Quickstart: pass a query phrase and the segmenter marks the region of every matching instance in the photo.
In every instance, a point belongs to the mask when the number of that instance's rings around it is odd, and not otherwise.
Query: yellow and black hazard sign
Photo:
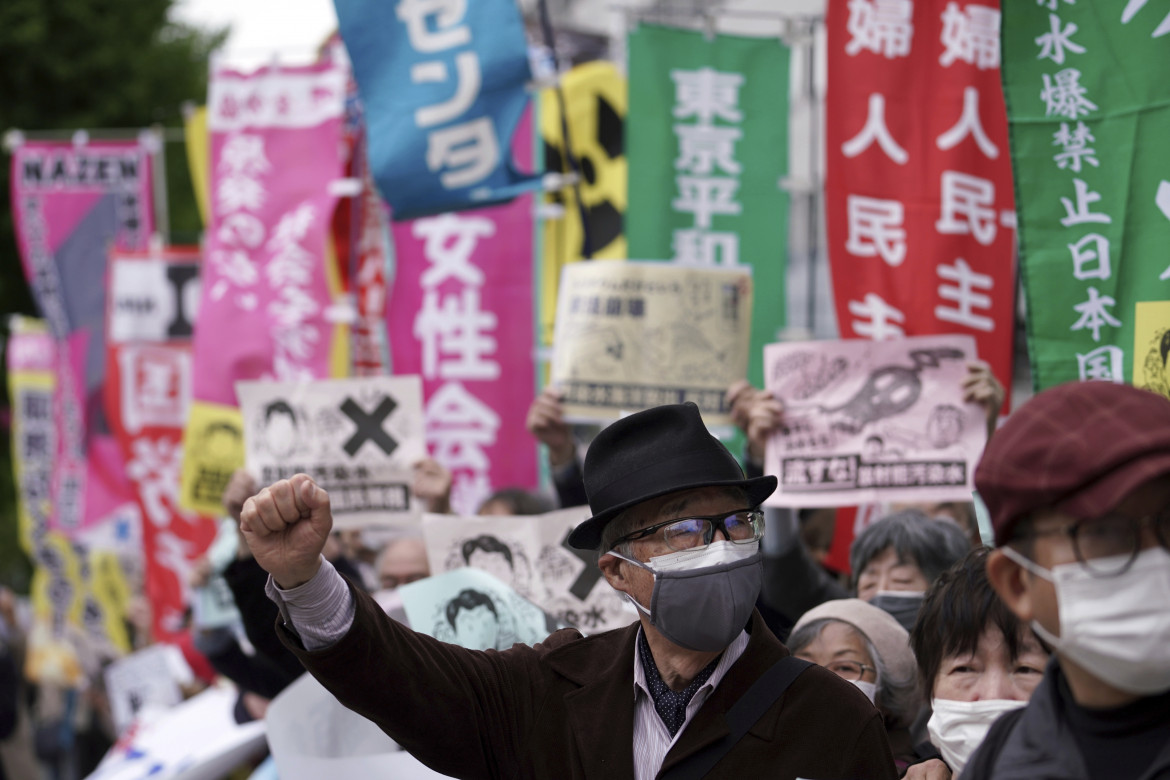
[[[627,250],[624,223],[627,201],[627,162],[624,145],[624,129],[628,96],[627,81],[610,62],[596,61],[580,65],[563,75],[561,85],[569,134],[581,174],[580,186],[548,193],[545,198],[563,206],[563,216],[546,220],[544,226],[540,315],[542,345],[552,344],[558,283],[563,265],[585,258],[586,232],[581,213],[587,225],[592,259],[627,259]],[[560,103],[553,89],[542,91],[540,103],[540,131],[543,143],[546,171],[568,173],[571,169],[565,154]],[[575,199],[578,191],[583,210]]]

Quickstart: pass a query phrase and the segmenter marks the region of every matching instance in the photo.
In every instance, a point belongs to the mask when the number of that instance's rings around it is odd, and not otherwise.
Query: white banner
[[[269,746],[278,769],[280,780],[319,780],[323,778],[394,778],[398,780],[428,780],[446,777],[429,769],[400,747],[371,721],[343,706],[311,675],[305,674],[289,686],[270,704],[266,717]]]
[[[592,514],[588,507],[574,507],[535,516],[493,517],[458,517],[447,515],[425,515],[423,528],[431,571],[435,574],[469,566],[489,572],[563,623],[589,634],[624,626],[636,619],[636,613],[621,594],[611,588],[597,567],[595,553],[570,548],[566,542],[569,531]]]
[[[558,297],[551,381],[564,391],[565,416],[578,419],[615,420],[623,414],[665,404],[696,402],[708,426],[730,424],[730,408],[725,397],[728,386],[747,377],[752,313],[752,281],[750,265],[733,268],[696,268],[663,263],[604,262],[570,264],[563,269]]]
[[[178,705],[156,720],[135,725],[109,752],[87,780],[219,780],[244,762],[262,756],[265,746],[265,722],[256,721],[241,725],[237,724],[233,714],[238,692],[234,686],[210,688]]]
[[[238,382],[236,387],[245,426],[246,466],[263,486],[299,473],[307,473],[328,491],[336,528],[372,525],[414,525],[419,521],[410,490],[413,464],[427,455],[420,385],[418,376],[317,380],[310,382]]]

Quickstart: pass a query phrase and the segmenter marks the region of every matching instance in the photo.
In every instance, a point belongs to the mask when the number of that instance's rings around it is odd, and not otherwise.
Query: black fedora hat
[[[583,472],[584,484],[593,516],[576,527],[567,540],[572,547],[585,550],[599,549],[603,528],[621,512],[639,503],[671,493],[695,488],[717,486],[741,487],[746,491],[751,507],[757,506],[776,489],[777,480],[773,475],[747,479],[736,460],[722,443],[708,432],[695,403],[658,406],[623,418],[601,431],[592,442],[586,455]]]

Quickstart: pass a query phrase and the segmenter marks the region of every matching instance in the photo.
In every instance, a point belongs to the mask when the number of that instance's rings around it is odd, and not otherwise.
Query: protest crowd
[[[296,780],[325,777],[913,780],[1170,778],[1170,267],[1170,172],[1145,161],[1166,135],[1170,16],[1139,1],[810,0],[800,12],[772,0],[603,5],[502,0],[334,0],[338,26],[305,63],[246,66],[213,56],[178,129],[7,128],[14,283],[28,287],[30,306],[4,314],[0,429],[9,441],[13,503],[0,511],[6,558],[0,562],[0,780]],[[186,154],[197,241],[180,242],[168,222],[167,143]]]

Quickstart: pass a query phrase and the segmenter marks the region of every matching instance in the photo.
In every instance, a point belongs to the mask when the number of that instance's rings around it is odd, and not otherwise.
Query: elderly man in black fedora
[[[727,449],[708,433],[694,404],[661,406],[622,419],[600,433],[588,451],[583,473],[593,515],[570,534],[570,545],[600,552],[599,565],[609,584],[636,604],[641,619],[626,628],[586,637],[572,629],[558,631],[534,647],[517,645],[503,652],[467,650],[416,633],[388,618],[371,598],[339,576],[319,554],[332,526],[327,493],[302,474],[264,489],[245,506],[240,525],[257,560],[270,572],[269,593],[281,608],[277,631],[310,672],[350,708],[371,719],[421,761],[441,773],[463,778],[637,778],[755,777],[840,779],[897,777],[880,715],[857,688],[824,669],[792,658],[752,608],[760,587],[761,501],[775,489],[775,477],[747,479]]]

